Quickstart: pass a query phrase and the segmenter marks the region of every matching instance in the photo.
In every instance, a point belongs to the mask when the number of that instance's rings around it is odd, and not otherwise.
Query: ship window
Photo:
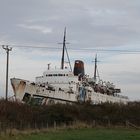
[[[35,105],[41,105],[44,98],[42,97],[35,97],[35,95],[32,99],[32,104]]]
[[[29,102],[31,95],[32,94],[26,93],[25,92],[23,99],[22,100],[27,103],[28,102]]]
[[[58,76],[63,76],[63,74],[58,74]]]

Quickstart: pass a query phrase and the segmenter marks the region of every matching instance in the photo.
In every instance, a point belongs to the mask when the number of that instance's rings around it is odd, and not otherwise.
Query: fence
[[[2,134],[7,135],[7,134],[11,135],[13,134],[15,130],[20,132],[28,130],[40,130],[47,129],[45,130],[54,129],[52,130],[59,129],[77,128],[95,128],[99,127],[114,128],[118,127],[129,128],[140,129],[140,127],[127,120],[123,121],[115,121],[117,122],[107,119],[101,120],[97,119],[99,120],[85,121],[72,121],[56,122],[58,121],[50,122],[27,122],[29,123],[25,122],[22,121],[17,123],[18,122],[0,122],[0,135]]]

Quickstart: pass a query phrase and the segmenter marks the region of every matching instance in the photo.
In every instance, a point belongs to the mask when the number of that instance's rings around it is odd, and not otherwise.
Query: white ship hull
[[[121,103],[126,104],[128,101],[128,99],[129,98],[118,95],[112,95],[102,94],[98,92],[95,92],[92,88],[88,87],[85,87],[86,94],[82,95],[79,90],[75,91],[63,90],[57,87],[49,87],[49,85],[40,85],[36,83],[30,82],[25,80],[14,78],[13,79],[12,77],[11,82],[14,92],[16,99],[17,100],[28,103],[31,103],[32,101],[36,104],[43,104],[62,103],[70,103],[85,102],[89,102],[92,104],[99,104],[107,102],[116,103]],[[78,86],[77,88],[79,88]]]

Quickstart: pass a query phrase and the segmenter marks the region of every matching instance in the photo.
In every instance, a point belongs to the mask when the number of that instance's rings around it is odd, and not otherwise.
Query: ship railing
[[[121,95],[117,94],[114,94],[115,97],[124,98],[124,99],[128,99],[128,97],[126,96]]]

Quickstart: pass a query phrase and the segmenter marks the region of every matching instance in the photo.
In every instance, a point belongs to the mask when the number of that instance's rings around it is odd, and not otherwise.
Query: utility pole
[[[9,48],[8,45],[4,46],[6,45],[2,45],[2,48],[6,50],[7,55],[7,59],[6,70],[6,89],[5,98],[6,102],[8,98],[8,77],[9,63],[9,51],[12,51],[12,48]]]
[[[96,76],[97,68],[97,55],[96,53],[95,59],[94,72],[94,78],[95,82],[96,80],[97,74]]]

